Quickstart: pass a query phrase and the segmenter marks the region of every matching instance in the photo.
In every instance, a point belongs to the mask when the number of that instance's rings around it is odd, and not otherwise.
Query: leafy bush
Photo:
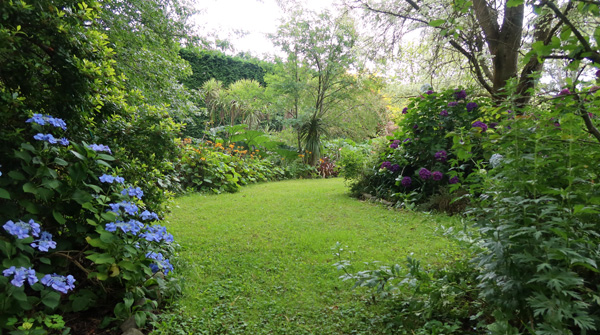
[[[587,113],[600,111],[600,98],[598,92],[584,90],[573,94],[567,90],[543,103],[524,110],[523,114],[506,120],[501,126],[498,133],[490,137],[489,149],[495,154],[489,159],[490,170],[486,174],[476,173],[481,181],[478,192],[482,193],[478,207],[471,211],[475,218],[483,239],[483,249],[475,259],[482,269],[480,277],[481,296],[495,308],[495,322],[488,328],[495,334],[515,334],[523,332],[539,334],[580,334],[596,332],[600,329],[598,288],[600,284],[598,272],[600,233],[598,226],[600,190],[596,181],[600,172],[596,163],[600,157],[600,143],[588,133],[587,120],[595,127],[599,124],[597,117]]]
[[[447,185],[457,183],[459,179],[449,174],[451,167],[449,162],[456,158],[451,150],[453,144],[452,139],[447,137],[448,133],[461,129],[481,133],[487,131],[488,127],[483,121],[483,110],[489,102],[482,98],[467,103],[467,93],[463,90],[449,90],[439,93],[429,91],[422,96],[411,99],[408,106],[403,110],[404,118],[399,122],[400,129],[387,139],[390,140],[380,153],[375,165],[363,175],[363,180],[358,180],[353,186],[353,193],[367,193],[384,198],[405,198],[410,197],[412,201],[423,202]],[[480,149],[473,146],[472,150],[480,155]],[[462,166],[472,170],[474,166]]]
[[[22,118],[23,128],[12,136],[14,150],[3,157],[0,179],[0,220],[3,224],[0,236],[3,275],[0,279],[0,326],[10,330],[21,321],[37,329],[48,322],[51,313],[79,312],[95,308],[101,313],[114,308],[115,318],[122,319],[133,316],[140,327],[157,307],[163,293],[169,295],[174,283],[164,277],[174,269],[169,260],[174,251],[173,237],[162,226],[154,224],[160,218],[141,200],[145,193],[139,188],[127,183],[111,165],[115,160],[108,146],[100,144],[75,143],[67,139],[67,125],[62,119],[35,113],[28,119]],[[42,317],[31,319],[25,317],[41,312]]]

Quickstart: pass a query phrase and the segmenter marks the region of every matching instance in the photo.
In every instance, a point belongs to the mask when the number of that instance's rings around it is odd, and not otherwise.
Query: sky
[[[265,54],[277,54],[276,49],[267,37],[267,33],[275,33],[280,21],[284,17],[284,13],[277,5],[275,0],[197,0],[196,7],[203,12],[194,17],[194,22],[201,35],[211,32],[220,38],[229,40],[235,48],[235,52],[250,52],[257,57]],[[334,0],[300,0],[305,3],[305,7],[316,11],[331,7]],[[242,37],[236,36],[236,31],[247,31],[246,35]]]

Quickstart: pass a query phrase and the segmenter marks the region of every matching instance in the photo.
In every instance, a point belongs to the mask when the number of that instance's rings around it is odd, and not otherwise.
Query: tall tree
[[[564,58],[578,62],[584,60],[600,64],[600,55],[597,44],[590,43],[590,39],[582,34],[592,24],[598,24],[598,2],[573,0],[559,3],[549,0],[534,1],[514,0],[433,1],[423,0],[347,0],[346,4],[351,7],[361,9],[377,33],[378,37],[392,43],[396,42],[408,31],[421,28],[428,29],[440,43],[450,46],[466,57],[473,73],[479,84],[497,100],[502,100],[507,80],[517,79],[516,93],[522,97],[519,102],[524,103],[528,101],[536,81],[533,75],[542,70],[545,58]],[[570,52],[561,53],[566,43],[576,46]]]
[[[305,150],[310,152],[309,161],[314,164],[320,157],[320,139],[326,128],[323,123],[324,117],[334,105],[346,92],[352,83],[345,74],[356,62],[354,48],[357,38],[357,33],[353,21],[347,16],[334,17],[327,11],[318,14],[310,11],[298,10],[292,13],[288,21],[280,26],[273,40],[289,55],[294,55],[302,65],[310,70],[310,79],[308,91],[311,96],[312,104],[312,110],[309,118],[300,128],[300,136],[304,143]]]

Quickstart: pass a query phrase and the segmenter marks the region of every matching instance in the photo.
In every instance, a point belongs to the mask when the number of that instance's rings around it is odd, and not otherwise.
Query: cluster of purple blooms
[[[407,176],[402,178],[401,183],[403,187],[407,188],[411,185],[412,181],[413,180],[409,177]]]
[[[435,160],[442,162],[445,162],[447,159],[447,152],[445,150],[441,150],[441,151],[436,152],[434,156]]]
[[[394,140],[390,145],[389,147],[393,149],[397,149],[398,148],[400,143],[401,143],[400,140]]]
[[[466,107],[468,112],[470,112],[476,108],[478,107],[477,103],[471,102],[469,103],[467,103]]]
[[[458,100],[466,99],[467,95],[465,90],[455,91],[454,94],[455,98]]]
[[[478,127],[481,128],[481,132],[486,132],[488,128],[488,126],[484,123],[480,121],[475,121],[472,125],[473,129],[474,128]]]
[[[381,165],[380,168],[382,169],[386,169],[392,172],[396,172],[400,170],[400,165],[396,164],[392,164],[392,163],[388,161],[384,161]]]
[[[408,113],[408,109],[406,106],[404,109],[403,107],[402,114],[407,114]]]
[[[422,167],[419,171],[419,177],[424,180],[432,179],[436,181],[440,181],[443,177],[443,173],[439,171],[434,171],[433,173],[427,169]]]
[[[150,263],[150,267],[154,274],[155,273],[159,271],[161,269],[163,269],[163,272],[166,276],[169,272],[173,271],[173,267],[171,263],[170,263],[168,259],[164,259],[164,256],[160,253],[153,252],[149,252],[146,254],[146,258],[156,261],[155,263]]]
[[[447,110],[443,110],[440,112],[440,116],[448,116],[448,114]]]

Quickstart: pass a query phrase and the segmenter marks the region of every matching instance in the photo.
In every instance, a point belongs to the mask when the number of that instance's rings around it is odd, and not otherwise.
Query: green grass
[[[242,189],[239,193],[207,196],[198,194],[178,198],[174,209],[167,221],[167,227],[181,246],[181,270],[184,278],[184,295],[177,303],[173,313],[165,315],[154,334],[381,334],[381,324],[377,322],[381,306],[367,304],[371,293],[362,289],[351,290],[353,283],[339,280],[340,273],[333,264],[339,260],[334,257],[332,247],[338,242],[356,253],[343,255],[355,265],[355,272],[368,268],[363,262],[379,261],[383,264],[404,264],[405,257],[412,254],[426,264],[444,263],[456,251],[451,242],[436,231],[440,223],[451,224],[453,220],[447,217],[390,210],[379,205],[361,202],[349,197],[342,179],[284,181],[254,185]]]

